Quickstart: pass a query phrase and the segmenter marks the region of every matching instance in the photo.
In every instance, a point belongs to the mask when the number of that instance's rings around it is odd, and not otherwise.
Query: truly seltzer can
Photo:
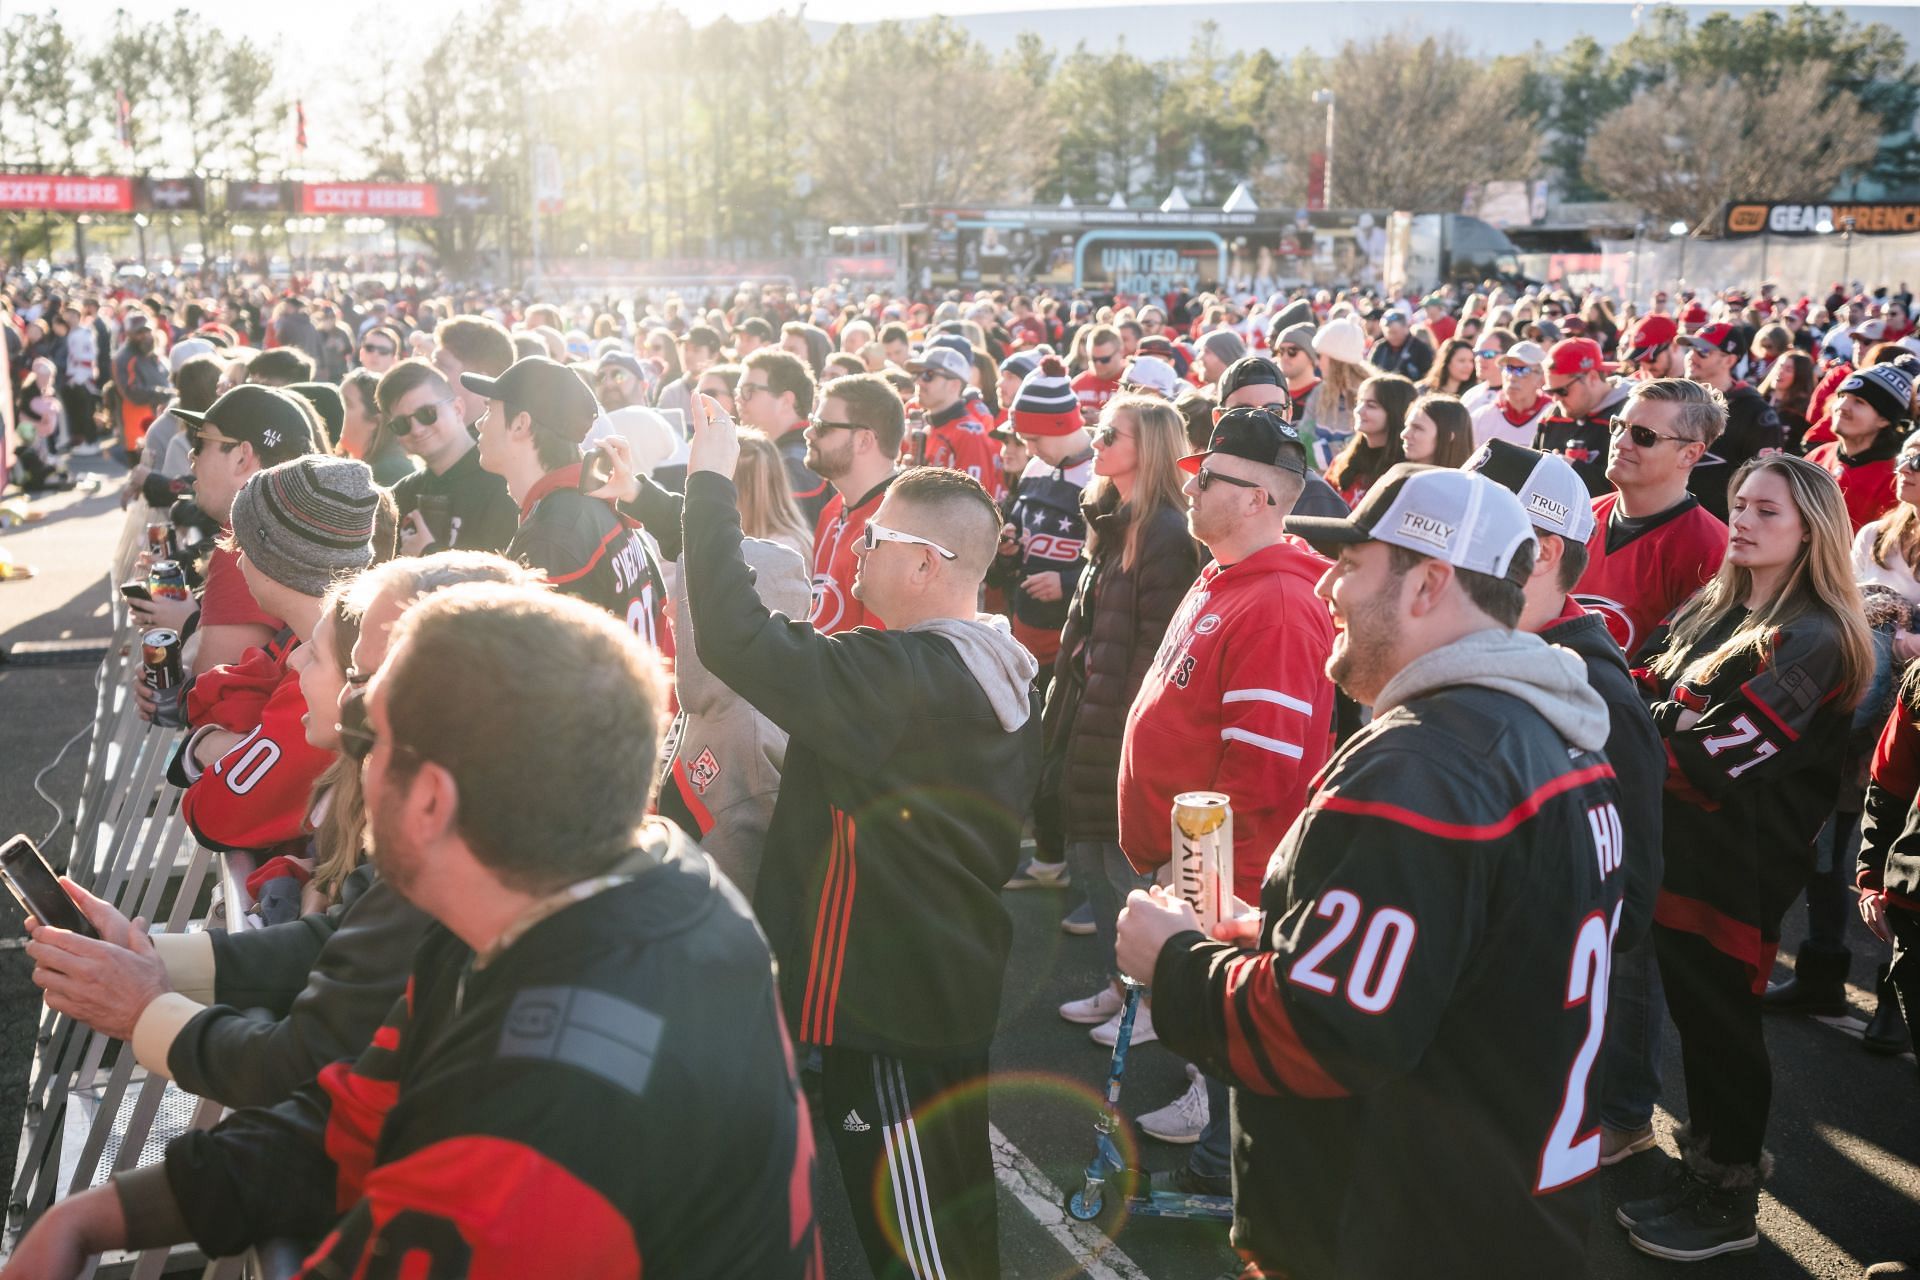
[[[1203,931],[1210,934],[1216,924],[1233,916],[1231,897],[1233,882],[1233,816],[1229,796],[1218,792],[1196,791],[1177,794],[1172,807],[1172,884],[1178,894],[1196,909]]]

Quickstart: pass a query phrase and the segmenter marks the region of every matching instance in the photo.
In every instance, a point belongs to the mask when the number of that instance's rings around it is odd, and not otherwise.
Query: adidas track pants
[[[877,1280],[997,1280],[999,1274],[996,1192],[988,1134],[987,1055],[933,1063],[904,1061],[880,1054],[829,1047],[822,1049],[821,1106],[861,1242]]]

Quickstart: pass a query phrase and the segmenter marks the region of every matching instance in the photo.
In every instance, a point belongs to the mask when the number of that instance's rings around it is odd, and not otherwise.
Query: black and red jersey
[[[543,475],[521,503],[521,526],[504,554],[539,571],[557,590],[605,609],[666,656],[672,653],[666,590],[656,556],[640,526],[619,514],[611,503],[578,492],[579,463]]]
[[[1821,615],[1806,615],[1771,635],[1763,655],[1746,654],[1729,660],[1708,680],[1690,674],[1692,665],[1734,634],[1748,615],[1737,608],[1691,647],[1680,681],[1657,676],[1649,665],[1669,644],[1669,633],[1656,635],[1636,671],[1670,758],[1664,805],[1664,880],[1654,908],[1656,924],[1703,937],[1712,947],[1749,966],[1755,992],[1765,991],[1777,949],[1781,919],[1814,870],[1814,840],[1834,807],[1847,758],[1852,707],[1839,697],[1842,653],[1837,623]],[[1690,712],[1699,717],[1682,729],[1680,722]]]
[[[1631,522],[1619,512],[1619,495],[1612,492],[1594,500],[1595,530],[1588,543],[1589,562],[1572,594],[1584,609],[1599,615],[1629,660],[1646,644],[1661,622],[1715,575],[1726,552],[1728,528],[1690,496],[1658,515]]]
[[[1556,402],[1551,413],[1539,421],[1533,443],[1535,449],[1562,455],[1586,483],[1589,493],[1597,497],[1612,491],[1605,474],[1610,444],[1610,423],[1630,394],[1630,383],[1620,381],[1612,383],[1602,401],[1585,416],[1577,420],[1564,416]]]
[[[1490,687],[1451,684],[1384,711],[1333,757],[1270,863],[1261,896],[1262,932],[1255,952],[1186,932],[1164,945],[1153,974],[1154,1021],[1162,1041],[1234,1087],[1235,1245],[1272,1271],[1295,1277],[1473,1277],[1581,1274],[1601,1138],[1585,1107],[1604,1028],[1611,945],[1622,902],[1625,850],[1613,771],[1601,755],[1577,750],[1529,702]]]
[[[890,475],[850,505],[842,494],[835,493],[822,512],[814,534],[810,621],[816,630],[829,635],[858,627],[884,628],[884,624],[867,610],[852,592],[858,564],[854,548],[863,537],[865,526],[878,507],[895,475]]]
[[[813,1214],[814,1144],[778,1007],[769,952],[744,902],[706,857],[664,822],[643,832],[643,853],[619,869],[634,875],[543,918],[484,966],[445,927],[432,927],[415,955],[407,992],[359,1059],[331,1065],[285,1104],[236,1112],[214,1129],[187,1134],[170,1143],[164,1164],[123,1176],[118,1190],[133,1227],[172,1208],[211,1255],[227,1256],[276,1236],[318,1243],[300,1274],[307,1277],[460,1276],[491,1280],[539,1276],[619,1278],[747,1276],[821,1280],[824,1270]]]

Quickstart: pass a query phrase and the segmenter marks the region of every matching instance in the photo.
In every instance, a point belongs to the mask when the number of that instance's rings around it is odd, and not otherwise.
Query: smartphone
[[[119,589],[125,599],[149,604],[152,600],[150,588],[145,581],[130,581],[119,585]]]
[[[61,885],[35,844],[25,834],[17,834],[0,849],[0,875],[25,911],[44,923],[92,938],[100,937],[74,901]]]
[[[582,493],[591,493],[606,485],[611,478],[611,465],[607,454],[601,447],[595,447],[585,452],[578,480],[578,490]]]
[[[434,542],[444,547],[450,545],[453,527],[450,496],[445,494],[423,494],[418,498],[416,510]]]

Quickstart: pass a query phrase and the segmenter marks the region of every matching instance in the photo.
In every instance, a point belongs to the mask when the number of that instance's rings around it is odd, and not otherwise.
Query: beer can
[[[1233,817],[1229,796],[1219,792],[1196,791],[1177,794],[1172,807],[1172,883],[1177,893],[1195,909],[1203,930],[1209,932],[1222,920],[1232,918],[1233,856]]]
[[[144,633],[142,640],[142,664],[146,684],[157,690],[177,689],[183,681],[180,636],[172,629],[153,629]]]
[[[184,677],[181,640],[178,633],[170,629],[153,629],[143,634],[142,641],[142,677],[155,694],[154,724],[166,727],[184,727],[181,705]]]
[[[171,554],[170,544],[172,529],[171,522],[160,520],[147,522],[145,535],[147,548],[156,561],[167,559]]]
[[[191,598],[184,571],[180,564],[173,560],[157,560],[151,566],[149,572],[149,589],[154,599],[184,602]]]

